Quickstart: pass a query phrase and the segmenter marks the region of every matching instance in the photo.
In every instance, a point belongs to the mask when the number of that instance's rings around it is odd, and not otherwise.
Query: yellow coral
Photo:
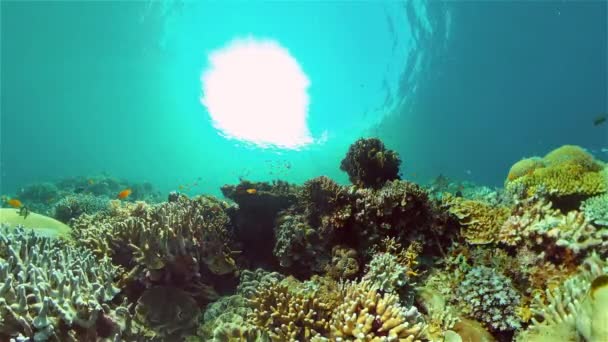
[[[393,294],[381,294],[367,282],[346,284],[344,288],[344,302],[336,308],[331,320],[331,340],[352,341],[399,341],[404,342],[420,340],[424,325],[419,319],[419,314],[413,306],[409,311],[399,304],[399,298]]]
[[[250,323],[266,331],[274,341],[306,341],[316,337],[323,336],[329,329],[330,308],[313,293],[291,291],[288,286],[282,283],[276,283],[268,287],[258,289],[250,301],[253,311],[249,317]]]
[[[459,222],[462,227],[461,232],[462,236],[471,244],[485,244],[493,242],[497,233],[510,214],[510,210],[508,207],[492,206],[480,201],[468,200],[458,197],[446,196],[443,200],[448,206],[451,214],[458,218]]]
[[[512,181],[516,179],[531,173],[538,168],[545,167],[542,159],[538,157],[533,157],[531,158],[526,158],[519,161],[514,164],[511,168],[508,174],[507,179],[508,181]]]
[[[535,167],[530,166],[531,161],[525,162],[526,158],[512,166],[506,184],[507,189],[516,189],[522,185],[530,196],[546,190],[553,195],[559,197],[573,195],[593,196],[607,191],[607,182],[602,172],[604,166],[602,162],[596,160],[582,148],[572,145],[565,145],[548,153],[542,160],[543,167],[539,166]]]
[[[564,163],[573,163],[582,166],[587,171],[596,172],[602,170],[602,165],[595,160],[593,156],[580,147],[575,145],[564,145],[548,153],[543,159],[544,163],[549,167],[560,165]]]

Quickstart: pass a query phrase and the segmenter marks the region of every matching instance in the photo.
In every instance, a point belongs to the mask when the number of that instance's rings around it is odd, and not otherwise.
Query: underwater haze
[[[608,341],[608,1],[45,1],[0,1],[0,342],[397,342],[487,342]]]
[[[505,176],[505,168],[522,157],[537,154],[567,142],[599,151],[608,145],[608,125],[593,126],[592,119],[607,112],[606,3],[601,1],[495,2],[189,2],[76,2],[2,1],[2,105],[1,184],[3,193],[15,191],[25,184],[75,175],[107,174],[139,181],[149,181],[164,191],[175,190],[181,184],[202,177],[201,192],[218,193],[218,187],[242,177],[259,180],[276,179],[273,169],[285,180],[299,182],[320,173],[346,182],[335,163],[354,139],[361,136],[378,136],[403,156],[402,175],[423,182],[440,175],[500,186]],[[239,40],[274,43],[286,52],[308,83],[299,90],[308,98],[302,109],[279,108],[283,122],[261,114],[254,104],[236,108],[246,130],[271,142],[260,145],[225,134],[214,123],[208,107],[203,104],[202,75],[213,67],[209,57]],[[272,101],[290,97],[279,93],[281,84],[256,94],[256,82],[263,83],[273,70],[244,75],[241,89],[227,95],[234,103],[247,102],[242,93]],[[299,135],[284,127],[292,115],[301,115],[306,137],[304,144],[272,145],[272,134]]]

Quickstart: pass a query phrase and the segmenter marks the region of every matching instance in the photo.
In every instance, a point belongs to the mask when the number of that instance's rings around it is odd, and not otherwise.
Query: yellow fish
[[[258,191],[254,188],[250,188],[245,191],[249,194],[256,194],[257,192]]]

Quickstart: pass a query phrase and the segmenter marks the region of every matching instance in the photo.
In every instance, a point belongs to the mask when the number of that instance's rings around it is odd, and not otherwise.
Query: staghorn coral
[[[520,296],[512,286],[512,280],[491,268],[483,266],[477,266],[468,271],[458,289],[458,293],[466,312],[472,317],[488,325],[492,330],[499,331],[513,330],[520,327],[520,323],[515,311],[521,300]]]
[[[387,181],[399,179],[399,168],[401,161],[397,153],[391,150],[388,150],[380,140],[376,138],[362,138],[351,144],[345,157],[341,162],[340,169],[347,173],[351,182],[359,187],[364,187],[379,188]]]
[[[317,298],[314,292],[310,293],[290,290],[289,286],[283,283],[278,283],[265,288],[259,288],[250,301],[250,306],[254,309],[249,316],[249,321],[256,326],[269,334],[273,341],[304,341],[323,336],[329,331],[330,307]]]
[[[335,309],[331,319],[331,328],[330,339],[340,341],[420,341],[425,325],[420,315],[415,307],[407,308],[402,306],[395,294],[382,294],[367,281],[357,283],[353,282],[343,285],[343,291],[344,302]]]
[[[592,223],[599,226],[604,226],[608,227],[608,194],[604,194],[598,196],[592,197],[584,201],[581,206],[581,210],[589,220]]]
[[[100,335],[99,322],[106,321],[114,326],[113,330],[119,329],[110,317],[113,313],[108,305],[120,290],[113,285],[113,280],[117,273],[117,268],[111,264],[108,258],[97,260],[89,251],[67,245],[61,241],[39,236],[32,232],[27,233],[19,228],[12,230],[2,227],[0,233],[0,336],[16,336],[21,334],[38,341],[50,340],[61,341],[69,341],[84,340],[86,336]]]
[[[398,293],[408,282],[408,269],[404,266],[400,264],[397,257],[389,253],[380,253],[373,256],[367,267],[366,273],[362,279],[370,282],[371,285],[381,291],[387,293]]]
[[[479,201],[468,200],[456,197],[447,196],[442,200],[447,207],[449,212],[457,218],[462,227],[460,232],[466,241],[472,244],[485,244],[494,242],[501,227],[507,219],[510,212],[510,208],[500,206],[494,207]]]
[[[357,254],[356,250],[345,246],[337,245],[332,248],[332,258],[330,263],[325,268],[327,275],[336,280],[343,279],[350,279],[357,275],[360,267],[357,258]]]

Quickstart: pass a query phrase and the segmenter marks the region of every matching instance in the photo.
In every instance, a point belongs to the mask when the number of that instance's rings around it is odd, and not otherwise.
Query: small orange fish
[[[21,208],[23,205],[21,201],[13,198],[14,199],[11,199],[7,200],[7,202],[11,207],[16,208]]]
[[[257,192],[258,191],[254,188],[250,188],[245,191],[249,194],[256,194]]]
[[[132,192],[132,190],[128,188],[123,190],[117,195],[117,198],[122,199],[124,199],[129,196]]]

